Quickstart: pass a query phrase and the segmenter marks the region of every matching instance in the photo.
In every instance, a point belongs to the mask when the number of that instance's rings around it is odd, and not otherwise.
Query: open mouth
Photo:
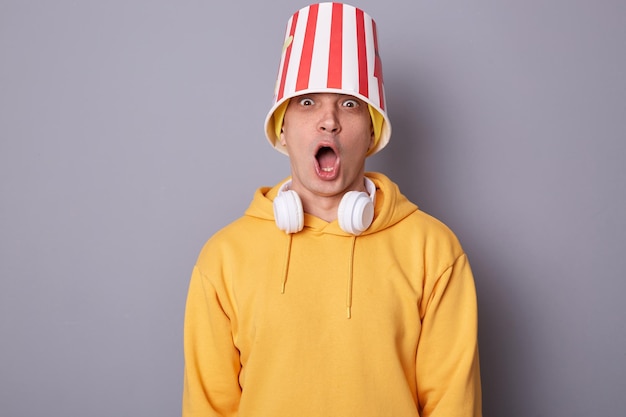
[[[333,175],[336,171],[338,163],[338,158],[337,154],[334,149],[328,146],[321,146],[318,150],[315,156],[317,161],[318,173],[322,176],[329,177]]]

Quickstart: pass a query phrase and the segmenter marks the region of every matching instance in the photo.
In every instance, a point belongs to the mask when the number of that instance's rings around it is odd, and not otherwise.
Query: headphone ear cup
[[[359,235],[369,228],[373,220],[374,214],[374,205],[369,195],[365,192],[353,191],[348,191],[343,197],[338,208],[338,222],[341,229],[348,233],[355,235]]]
[[[278,228],[288,234],[299,232],[303,228],[304,218],[302,203],[300,198],[296,192],[292,190],[286,190],[281,192],[275,197],[273,205],[275,221]]]

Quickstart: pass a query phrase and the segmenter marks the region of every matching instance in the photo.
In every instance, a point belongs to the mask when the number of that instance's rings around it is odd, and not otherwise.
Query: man
[[[445,225],[417,209],[386,176],[378,173],[365,173],[365,159],[385,146],[392,132],[385,108],[382,70],[376,44],[376,26],[369,16],[357,8],[336,3],[321,3],[302,8],[289,20],[274,102],[266,120],[266,133],[273,146],[290,157],[291,177],[277,186],[259,188],[244,216],[215,234],[204,247],[192,272],[185,321],[185,377],[182,416],[329,416],[460,417],[481,415],[480,381],[477,344],[477,313],[474,284],[467,258],[454,235]]]

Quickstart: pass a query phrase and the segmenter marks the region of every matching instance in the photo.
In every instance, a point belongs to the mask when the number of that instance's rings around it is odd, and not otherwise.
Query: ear
[[[285,147],[286,147],[286,143],[285,139],[284,128],[281,128],[280,137],[280,144]]]

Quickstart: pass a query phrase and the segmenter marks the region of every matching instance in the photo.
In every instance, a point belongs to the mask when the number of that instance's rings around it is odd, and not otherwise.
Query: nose
[[[318,125],[318,130],[323,132],[337,134],[341,129],[341,127],[337,112],[333,107],[328,107],[321,113]]]

